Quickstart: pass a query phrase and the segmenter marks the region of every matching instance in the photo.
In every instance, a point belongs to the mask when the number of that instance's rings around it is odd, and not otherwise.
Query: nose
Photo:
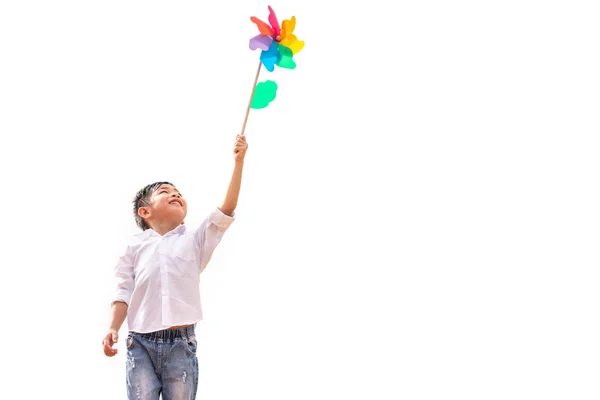
[[[181,198],[181,195],[178,193],[176,192],[174,193],[170,196],[177,198]]]

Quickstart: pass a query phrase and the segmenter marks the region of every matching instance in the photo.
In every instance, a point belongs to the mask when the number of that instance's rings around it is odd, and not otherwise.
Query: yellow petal
[[[288,33],[286,37],[282,39],[280,43],[285,46],[291,49],[293,54],[295,54],[299,52],[304,46],[304,41],[301,41],[297,39],[295,35]]]

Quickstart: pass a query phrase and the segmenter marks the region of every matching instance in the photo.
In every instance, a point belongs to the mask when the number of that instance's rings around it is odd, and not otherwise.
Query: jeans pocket
[[[127,350],[130,350],[133,346],[134,341],[134,337],[132,333],[129,333],[126,342],[126,346]]]
[[[190,336],[184,339],[184,343],[186,348],[191,354],[195,355],[197,350],[197,341],[195,337],[196,336]]]

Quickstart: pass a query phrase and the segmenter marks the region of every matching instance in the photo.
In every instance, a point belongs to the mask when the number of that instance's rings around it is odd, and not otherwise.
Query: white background
[[[430,1],[411,2],[285,1],[271,4],[281,19],[297,16],[296,34],[307,46],[296,57],[297,69],[260,73],[279,84],[278,98],[266,109],[251,111],[246,131],[249,145],[237,217],[201,279],[205,320],[199,325],[200,399],[487,399],[595,399],[599,397],[598,247],[600,215],[598,113],[600,105],[599,14],[590,1]],[[129,203],[137,189],[156,180],[172,180],[189,200],[188,224],[198,223],[223,199],[233,165],[232,146],[243,120],[260,54],[248,50],[248,39],[257,33],[251,15],[267,20],[267,3],[256,1],[4,1],[0,6],[0,100],[2,351],[3,391],[18,399],[125,399],[124,339],[115,358],[104,357],[100,343],[108,325],[114,264],[127,238],[136,231]]]

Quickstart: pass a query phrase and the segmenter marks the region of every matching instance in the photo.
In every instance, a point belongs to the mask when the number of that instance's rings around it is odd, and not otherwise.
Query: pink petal
[[[269,13],[268,20],[272,27],[274,32],[274,36],[278,36],[279,35],[281,30],[280,25],[274,12],[270,5],[269,7],[268,5]]]

